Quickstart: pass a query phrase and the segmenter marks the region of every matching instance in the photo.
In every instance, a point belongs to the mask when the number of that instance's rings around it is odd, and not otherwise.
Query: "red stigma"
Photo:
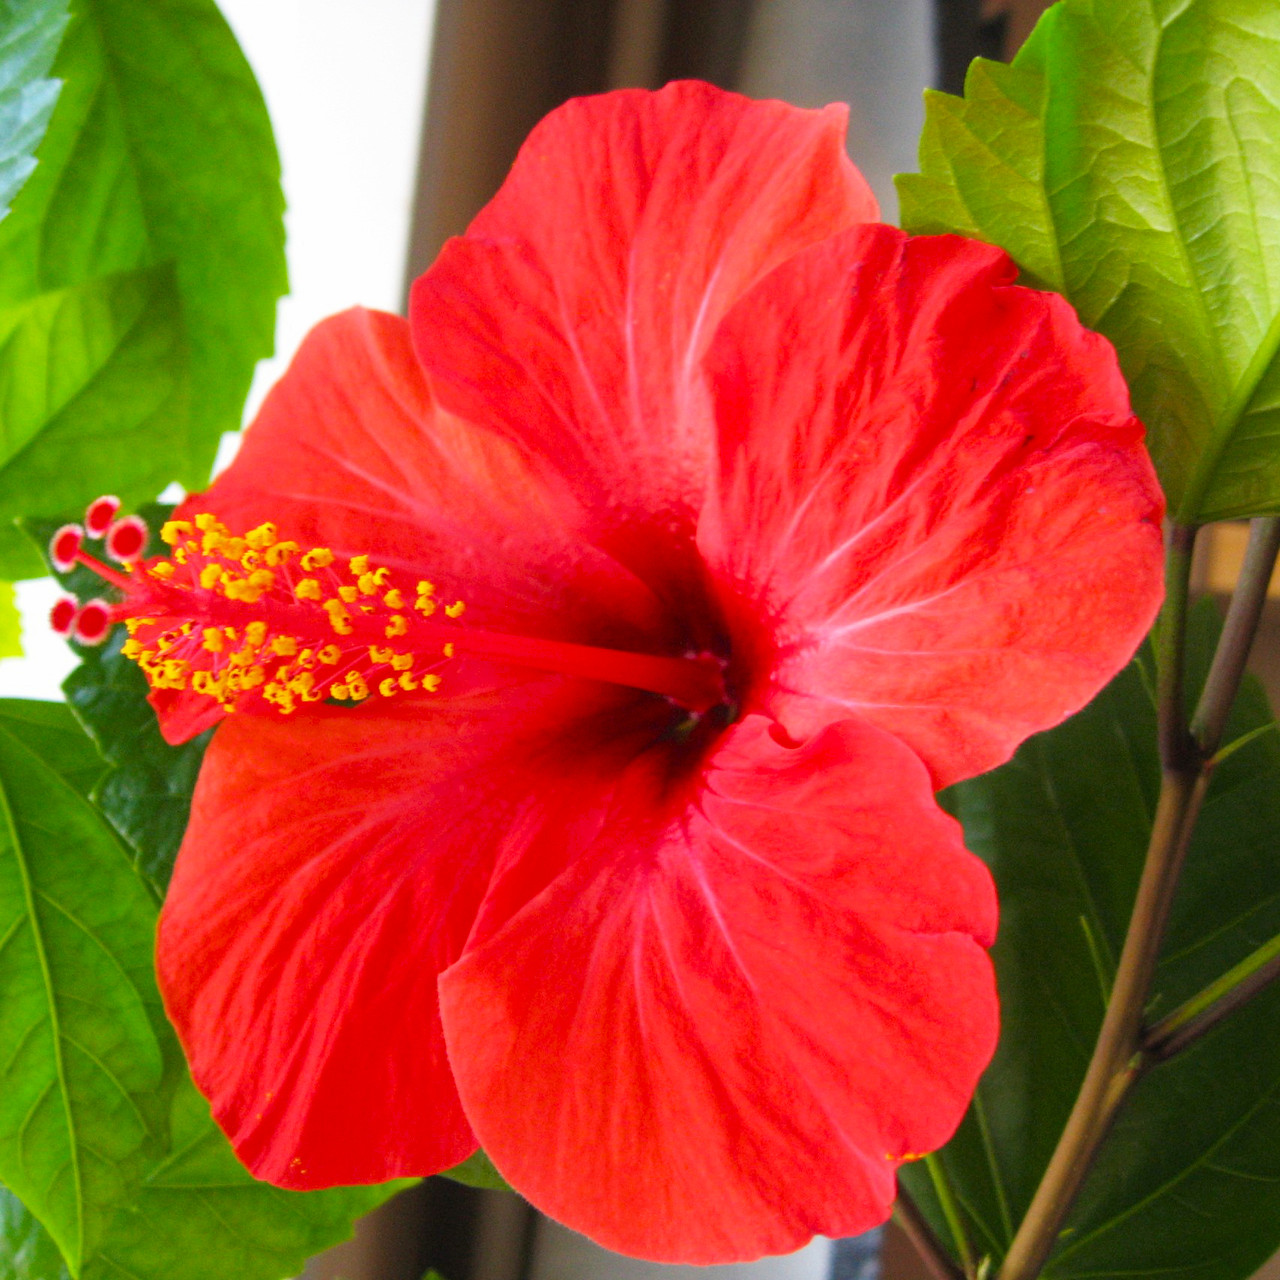
[[[71,634],[76,618],[79,606],[77,600],[70,596],[62,596],[53,606],[50,612],[49,619],[51,628],[56,634],[65,638]]]
[[[106,551],[111,558],[122,563],[129,563],[140,559],[145,551],[149,535],[146,523],[139,516],[131,515],[115,522],[109,528],[106,541]]]
[[[73,634],[76,641],[83,645],[94,646],[101,644],[108,636],[112,623],[110,607],[106,602],[99,599],[93,599],[86,603],[75,617]]]
[[[63,526],[56,531],[49,544],[49,557],[55,569],[61,573],[68,573],[76,562],[83,540],[85,531],[80,525],[69,524]]]
[[[89,536],[99,540],[108,533],[112,522],[121,505],[120,499],[112,495],[106,495],[95,500],[87,508],[84,519],[84,526]]]

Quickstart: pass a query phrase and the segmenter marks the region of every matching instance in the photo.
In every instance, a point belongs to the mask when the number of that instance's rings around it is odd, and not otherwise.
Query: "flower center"
[[[439,689],[447,661],[463,653],[653,692],[698,715],[726,701],[721,662],[708,653],[674,658],[477,629],[463,623],[464,602],[441,602],[431,581],[399,582],[387,566],[375,566],[365,554],[341,561],[331,550],[281,539],[272,523],[235,536],[211,514],[165,523],[160,536],[173,549],[168,557],[128,562],[117,572],[75,546],[53,549],[91,569],[122,592],[124,600],[109,607],[110,621],[123,621],[130,633],[122,652],[137,662],[154,690],[187,690],[213,698],[229,711],[271,710],[288,715],[306,704],[327,700],[349,703]]]

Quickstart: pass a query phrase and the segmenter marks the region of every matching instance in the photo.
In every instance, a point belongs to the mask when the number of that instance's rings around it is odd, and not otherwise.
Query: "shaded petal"
[[[916,748],[940,786],[1005,761],[1021,740],[1075,712],[1128,660],[1150,625],[1161,599],[1161,495],[1109,343],[1080,326],[1068,304],[1058,296],[1010,286],[1015,270],[1001,250],[953,237],[909,239],[890,227],[864,227],[832,239],[782,266],[727,318],[710,355],[719,437],[718,485],[699,526],[699,545],[730,588],[731,608],[768,618],[774,634],[774,684],[754,693],[798,735],[850,714],[864,715]]]
[[[924,767],[904,745],[865,722],[846,721],[793,748],[760,716],[731,729],[685,804],[674,804],[661,759],[640,759],[622,775],[594,826],[524,849],[525,862],[551,858],[565,869],[545,889],[481,920],[462,958],[439,980],[446,1037],[464,1107],[483,1146],[507,1178],[539,1208],[612,1249],[661,1261],[726,1262],[792,1250],[814,1234],[849,1235],[885,1219],[901,1158],[941,1145],[957,1125],[998,1033],[996,998],[986,946],[995,931],[994,891],[984,866],[963,849],[958,826],[936,807]]]
[[[800,249],[844,227],[876,216],[875,200],[842,149],[847,108],[805,111],[777,102],[754,102],[700,83],[682,82],[653,93],[626,91],[571,101],[547,117],[531,134],[499,194],[414,286],[411,309],[416,348],[445,405],[473,420],[492,425],[550,463],[601,519],[625,522],[687,508],[700,495],[711,436],[698,363],[721,316],[757,279]]]
[[[579,515],[535,478],[521,452],[506,441],[440,410],[413,355],[407,321],[388,314],[354,308],[322,322],[308,335],[284,376],[268,396],[234,461],[206,493],[190,500],[189,508],[213,511],[234,530],[270,519],[299,543],[329,546],[341,556],[365,553],[396,570],[433,578],[442,596],[466,599],[469,616],[488,626],[519,624],[520,632],[579,639],[608,632],[615,640],[660,625],[654,598],[631,574],[583,540]]]
[[[161,989],[197,1081],[241,1159],[255,1175],[283,1186],[307,1188],[430,1174],[464,1159],[476,1145],[454,1089],[440,1028],[435,977],[461,954],[496,859],[522,847],[549,821],[563,830],[623,752],[635,752],[633,733],[651,733],[652,700],[544,677],[487,698],[341,709],[320,707],[307,717],[228,717],[205,754],[189,825],[161,917],[157,962]],[[575,727],[571,743],[558,732],[567,719]]]

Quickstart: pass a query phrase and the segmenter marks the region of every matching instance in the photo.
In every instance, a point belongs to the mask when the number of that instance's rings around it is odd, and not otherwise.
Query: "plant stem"
[[[893,1218],[936,1280],[965,1280],[965,1274],[953,1261],[907,1193],[900,1186],[893,1212]]]
[[[1222,633],[1204,689],[1191,724],[1191,731],[1205,756],[1212,756],[1220,743],[1257,628],[1280,548],[1280,516],[1252,519],[1244,563],[1227,614]]]
[[[1143,872],[1102,1028],[1078,1095],[1057,1146],[1000,1271],[1000,1280],[1030,1280],[1039,1274],[1056,1241],[1063,1222],[1122,1103],[1142,1069],[1142,1019],[1177,879],[1184,859],[1194,821],[1208,784],[1199,750],[1187,726],[1183,688],[1184,639],[1195,528],[1175,524],[1170,532],[1166,573],[1166,600],[1156,634],[1159,735],[1162,764],[1162,784]]]
[[[1277,935],[1195,996],[1185,1002],[1150,1029],[1144,1039],[1144,1053],[1152,1064],[1168,1059],[1208,1032],[1219,1022],[1244,1004],[1280,975],[1280,935]]]
[[[928,1171],[949,1229],[953,1237],[964,1275],[971,1277],[975,1274],[975,1262],[966,1231],[946,1173],[937,1155],[933,1153],[924,1157],[924,1162]]]

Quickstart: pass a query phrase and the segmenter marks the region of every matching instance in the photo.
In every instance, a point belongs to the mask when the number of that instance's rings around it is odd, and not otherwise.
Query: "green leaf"
[[[911,232],[970,234],[1007,248],[1030,284],[1062,291],[1086,323],[1111,338],[1117,349],[1170,502],[1179,519],[1190,522],[1280,512],[1280,31],[1280,6],[1248,0],[1156,0],[1120,5],[1111,0],[1065,0],[1047,12],[1009,69],[978,60],[969,71],[964,99],[929,93],[919,173],[898,178],[903,226]]]
[[[21,616],[17,607],[13,583],[0,582],[0,658],[13,657],[21,657],[23,653]]]
[[[0,1177],[45,1224],[75,1273],[103,1235],[116,1206],[128,1196],[143,1173],[144,1151],[162,1141],[167,1117],[162,1091],[165,1062],[161,1045],[170,1037],[153,978],[151,954],[157,907],[109,828],[76,790],[7,727],[0,727]]]
[[[227,1142],[210,1117],[208,1106],[187,1080],[174,1098],[172,1120],[173,1153],[152,1166],[137,1197],[119,1214],[107,1239],[85,1272],[85,1280],[209,1280],[213,1277],[233,1277],[237,1280],[278,1280],[299,1274],[305,1259],[349,1237],[353,1221],[411,1184],[408,1180],[376,1186],[301,1193],[281,1190],[254,1180],[240,1165]]]
[[[479,1149],[460,1164],[448,1170],[443,1171],[440,1175],[465,1185],[480,1189],[513,1190],[498,1171],[484,1151]]]
[[[39,1222],[13,1194],[0,1187],[0,1280],[69,1280],[69,1273],[53,1239]]]
[[[70,706],[111,768],[93,793],[97,805],[137,853],[138,866],[160,893],[166,888],[189,815],[192,793],[211,731],[177,747],[168,745],[161,736],[154,712],[147,701],[148,685],[136,664],[122,655],[125,631],[120,628],[101,648],[75,647],[82,660],[62,684]],[[69,574],[55,574],[60,584],[82,601],[101,594],[102,582],[88,570],[78,566]],[[139,509],[151,532],[148,556],[169,550],[158,538],[158,530],[173,510],[169,505],[148,504]],[[35,546],[45,548],[58,524],[53,520],[27,519],[22,527]]]
[[[169,265],[97,279],[84,286],[45,294],[31,302],[0,311],[0,565],[23,565],[30,554],[12,520],[29,512],[36,494],[43,509],[76,514],[86,501],[109,488],[153,496],[172,476],[172,460],[163,443],[172,422],[183,420],[189,398],[186,351],[183,344],[181,307]]]
[[[68,0],[1,0],[0,5],[0,219],[8,213],[10,203],[36,167],[34,153],[45,132],[59,92],[59,82],[48,77],[68,19]]]
[[[43,511],[75,516],[97,494],[116,491],[129,507],[151,497],[171,479],[195,489],[204,483],[221,433],[236,428],[256,360],[271,351],[276,300],[285,287],[279,165],[263,103],[248,66],[212,0],[77,0],[54,70],[66,81],[39,153],[39,166],[0,227],[0,519],[28,512],[35,493]],[[39,572],[28,549],[12,535],[0,537],[0,572],[14,578]],[[58,383],[42,402],[40,372],[46,360]]]
[[[1006,767],[953,788],[945,798],[964,823],[968,845],[991,865],[1001,896],[1001,929],[994,950],[1004,1021],[1001,1042],[960,1131],[935,1159],[977,1251],[1001,1259],[1040,1179],[1075,1097],[1097,1034],[1144,857],[1160,779],[1149,671],[1135,661],[1079,716],[1029,741]],[[1135,1272],[1210,1280],[1240,1280],[1280,1246],[1280,992],[1279,988],[1259,997],[1178,1058],[1153,1069],[1140,1083],[1101,1154],[1045,1275],[1064,1278]],[[1190,997],[1280,930],[1280,867],[1272,844],[1280,822],[1280,734],[1257,736],[1221,763],[1188,855],[1148,1014],[1156,1018]],[[1237,701],[1227,736],[1234,739],[1272,721],[1265,697],[1251,680]],[[1193,615],[1191,686],[1204,677],[1218,627],[1211,607]],[[944,1239],[950,1238],[928,1169],[911,1165],[902,1177]]]
[[[56,772],[82,796],[88,798],[106,770],[105,763],[66,704],[28,699],[0,699],[0,728],[8,732]]]

